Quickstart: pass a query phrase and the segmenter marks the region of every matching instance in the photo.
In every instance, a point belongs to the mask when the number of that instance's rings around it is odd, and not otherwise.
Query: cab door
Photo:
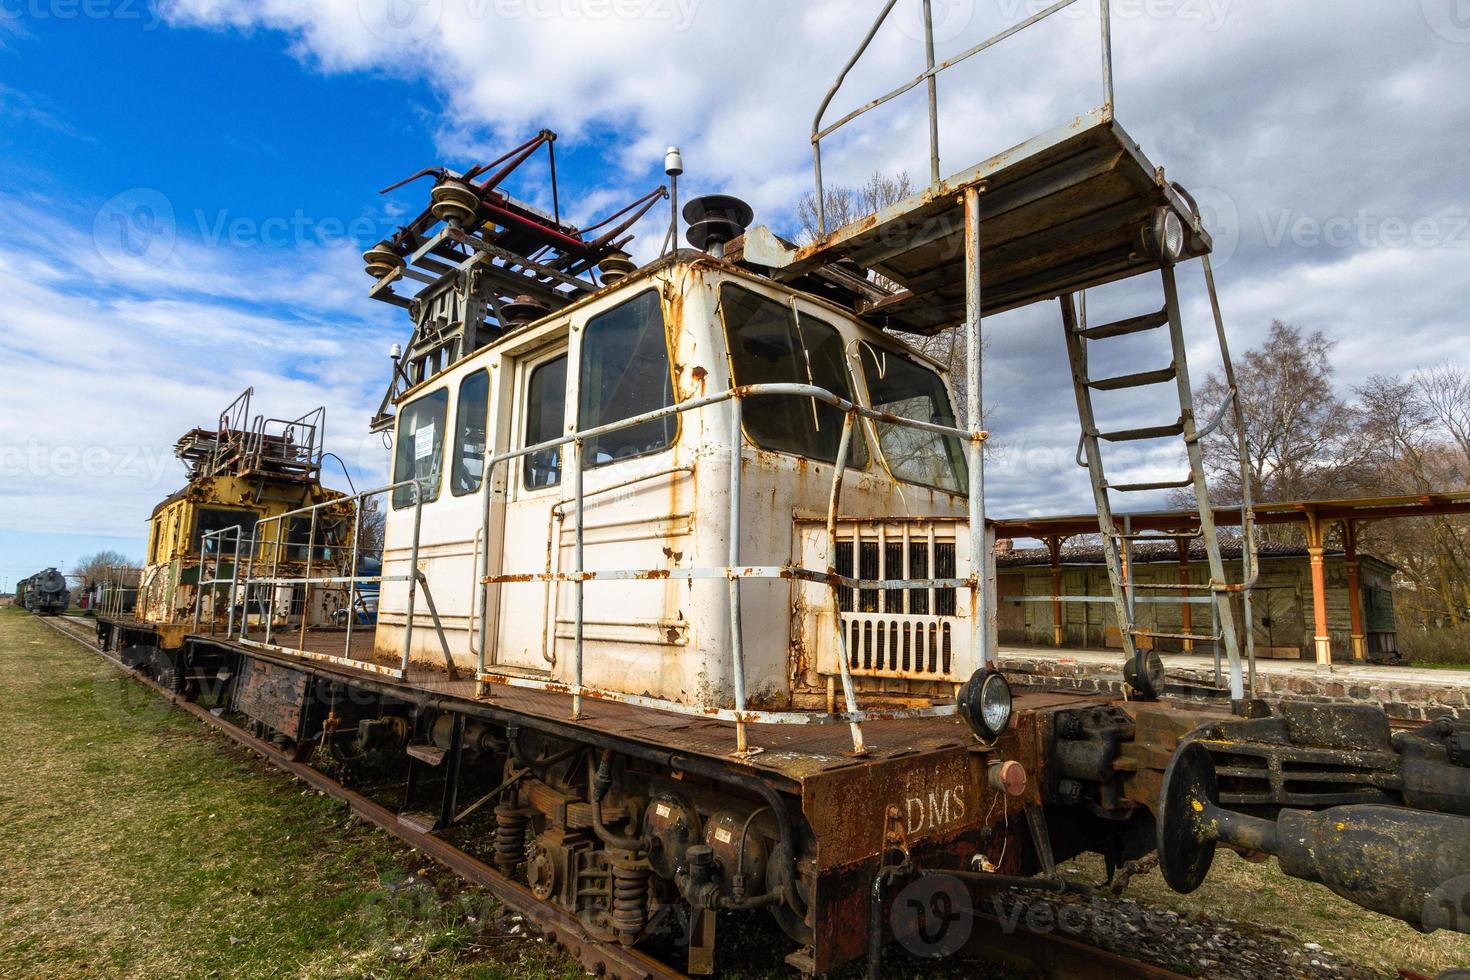
[[[563,571],[556,567],[558,549],[551,545],[558,536],[556,521],[565,492],[563,480],[567,450],[558,448],[525,455],[507,462],[504,525],[499,564],[501,575],[525,575]],[[548,673],[554,661],[554,626],[557,585],[541,581],[517,581],[500,585],[493,661],[497,668],[534,673]],[[511,363],[514,389],[509,417],[510,445],[519,449],[558,437],[567,430],[567,350],[565,341],[518,357]]]

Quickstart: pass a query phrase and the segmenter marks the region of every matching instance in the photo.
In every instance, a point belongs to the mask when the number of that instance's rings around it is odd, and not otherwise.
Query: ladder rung
[[[446,754],[446,750],[435,745],[429,744],[411,744],[406,747],[406,754],[415,759],[432,766],[439,766],[443,761]]]
[[[1152,385],[1174,380],[1176,376],[1176,367],[1172,363],[1164,368],[1140,372],[1108,378],[1086,381],[1087,385],[1095,390],[1118,390]]]
[[[1121,492],[1141,492],[1168,489],[1181,489],[1191,486],[1193,482],[1193,477],[1187,477],[1181,480],[1146,483],[1122,484],[1105,484],[1105,489],[1113,490]]]
[[[1086,340],[1104,339],[1126,335],[1160,327],[1168,322],[1167,307],[1157,312],[1110,323],[1082,330],[1079,335]]]
[[[1207,635],[1161,632],[1137,629],[1129,629],[1128,633],[1135,637],[1145,637],[1157,639],[1171,639],[1213,643],[1221,639],[1221,635]]]
[[[1170,425],[1116,431],[1098,434],[1098,438],[1111,442],[1137,441],[1170,437],[1182,435],[1184,430],[1182,419]]]
[[[407,812],[398,814],[398,823],[425,834],[432,832],[437,823],[437,819],[431,814],[422,812]]]

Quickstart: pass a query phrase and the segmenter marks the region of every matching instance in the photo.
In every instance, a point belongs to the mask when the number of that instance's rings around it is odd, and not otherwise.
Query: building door
[[[1259,657],[1289,659],[1300,656],[1306,642],[1306,630],[1301,593],[1294,587],[1276,586],[1252,589],[1252,607],[1255,641]]]
[[[1013,599],[1025,595],[1025,579],[1022,573],[998,573],[997,578],[997,632],[999,642],[1003,644],[1022,644],[1028,642],[1026,627],[1027,613],[1026,604]],[[1037,604],[1033,613],[1040,622],[1040,610],[1045,610],[1048,638],[1051,608],[1050,604]]]

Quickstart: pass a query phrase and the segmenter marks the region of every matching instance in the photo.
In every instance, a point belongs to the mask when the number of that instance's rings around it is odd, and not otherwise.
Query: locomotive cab
[[[174,452],[189,469],[187,484],[160,503],[150,515],[148,545],[134,614],[139,621],[160,625],[213,626],[224,618],[228,607],[242,605],[241,614],[283,625],[294,623],[328,624],[345,601],[341,588],[316,590],[309,605],[305,588],[262,590],[240,597],[232,586],[245,572],[243,565],[258,560],[279,576],[302,575],[310,553],[323,565],[339,564],[351,512],[350,504],[342,504],[326,519],[312,522],[309,509],[344,497],[320,484],[321,438],[326,413],[320,408],[296,420],[280,420],[250,413],[253,389],[248,389],[221,413],[217,429],[192,429],[179,439]]]
[[[252,388],[245,391],[220,414],[216,429],[194,428],[179,438],[174,452],[189,470],[186,484],[157,505],[150,516],[147,549],[142,569],[115,567],[103,587],[104,607],[97,621],[99,645],[180,690],[197,692],[199,680],[214,680],[221,670],[222,658],[200,658],[186,670],[181,652],[188,632],[227,632],[246,621],[274,628],[327,626],[348,601],[341,584],[306,585],[313,558],[319,572],[341,567],[346,529],[352,526],[353,506],[338,492],[324,487],[320,479],[323,408],[296,419],[276,419],[251,413]],[[240,587],[255,567],[296,582]],[[313,521],[316,506],[325,504],[325,512]]]
[[[832,565],[840,578],[875,580],[958,580],[970,575],[966,453],[959,437],[903,426],[902,419],[955,428],[956,412],[942,366],[832,304],[700,253],[682,252],[514,332],[408,391],[400,398],[394,440],[393,502],[388,517],[375,652],[386,658],[402,648],[409,594],[406,570],[413,554],[432,588],[443,636],[457,665],[476,667],[483,637],[484,675],[575,684],[578,570],[581,574],[582,685],[605,695],[642,695],[693,708],[730,708],[736,686],[730,646],[731,578],[698,577],[698,570],[726,566],[765,571],[739,579],[746,700],[752,710],[830,709],[841,672],[838,621],[852,680],[864,703],[919,705],[948,700],[977,667],[970,602],[953,584],[858,590],[804,574]],[[844,439],[845,413],[818,395],[788,393],[779,386],[815,388],[891,418],[860,417],[847,434],[833,542],[827,520]],[[438,663],[443,655],[429,610],[419,607],[412,649],[414,661]],[[485,455],[505,457],[576,432],[591,433],[578,442],[526,452],[492,468],[486,500]],[[732,443],[738,436],[741,472],[731,480]],[[598,431],[623,420],[662,412],[646,422]],[[583,499],[578,557],[577,482]]]

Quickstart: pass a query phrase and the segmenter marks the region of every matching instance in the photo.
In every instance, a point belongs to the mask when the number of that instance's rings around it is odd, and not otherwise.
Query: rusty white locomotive
[[[705,196],[672,213],[661,255],[639,266],[628,255],[632,227],[670,196],[664,186],[586,229],[511,196],[506,181],[556,137],[546,131],[497,160],[462,173],[433,167],[427,206],[397,233],[364,254],[374,297],[402,309],[414,324],[373,427],[392,436],[389,484],[258,520],[222,588],[263,608],[182,640],[182,657],[218,665],[215,698],[304,759],[320,751],[352,771],[398,767],[404,822],[488,849],[498,869],[602,938],[657,947],[670,916],[685,924],[681,966],[693,974],[715,971],[718,927],[728,913],[760,909],[786,934],[793,968],[818,974],[877,951],[890,936],[884,902],[902,880],[942,872],[971,889],[1059,886],[1057,861],[1089,849],[1117,864],[1157,851],[1168,882],[1186,890],[1203,880],[1217,845],[1278,856],[1283,870],[1421,927],[1470,929],[1470,729],[1453,720],[1395,734],[1379,708],[1265,702],[1251,697],[1236,612],[1249,617],[1249,584],[1226,585],[1199,463],[1199,441],[1219,419],[1194,419],[1177,277],[1197,259],[1214,298],[1209,236],[1188,193],[1165,179],[1114,119],[1109,56],[1102,105],[1077,119],[943,180],[935,150],[930,187],[799,247],[758,226],[740,200]],[[1016,686],[995,669],[994,569],[985,512],[980,348],[985,316],[1059,298],[1083,433],[1078,452],[1093,478],[1130,698]],[[1131,616],[1135,596],[1118,563],[1128,543],[1111,515],[1116,495],[1163,486],[1107,479],[1102,469],[1108,445],[1156,439],[1181,440],[1188,475],[1170,484],[1197,494],[1231,683],[1213,705],[1166,700],[1164,663]],[[1178,395],[1179,420],[1127,431],[1100,426],[1092,393],[1154,385]],[[1133,333],[1158,339],[1170,365],[1103,379],[1089,374],[1088,346]],[[1158,283],[1160,306],[1111,323],[1088,323],[1078,293],[1143,276]],[[346,618],[277,629],[273,605],[291,594],[340,594]],[[955,329],[965,368],[963,406],[945,369],[902,338]],[[273,524],[304,526],[306,561],[286,572],[270,560]],[[854,114],[824,128],[812,131],[821,209],[820,143]],[[682,212],[691,249],[671,248]]]

